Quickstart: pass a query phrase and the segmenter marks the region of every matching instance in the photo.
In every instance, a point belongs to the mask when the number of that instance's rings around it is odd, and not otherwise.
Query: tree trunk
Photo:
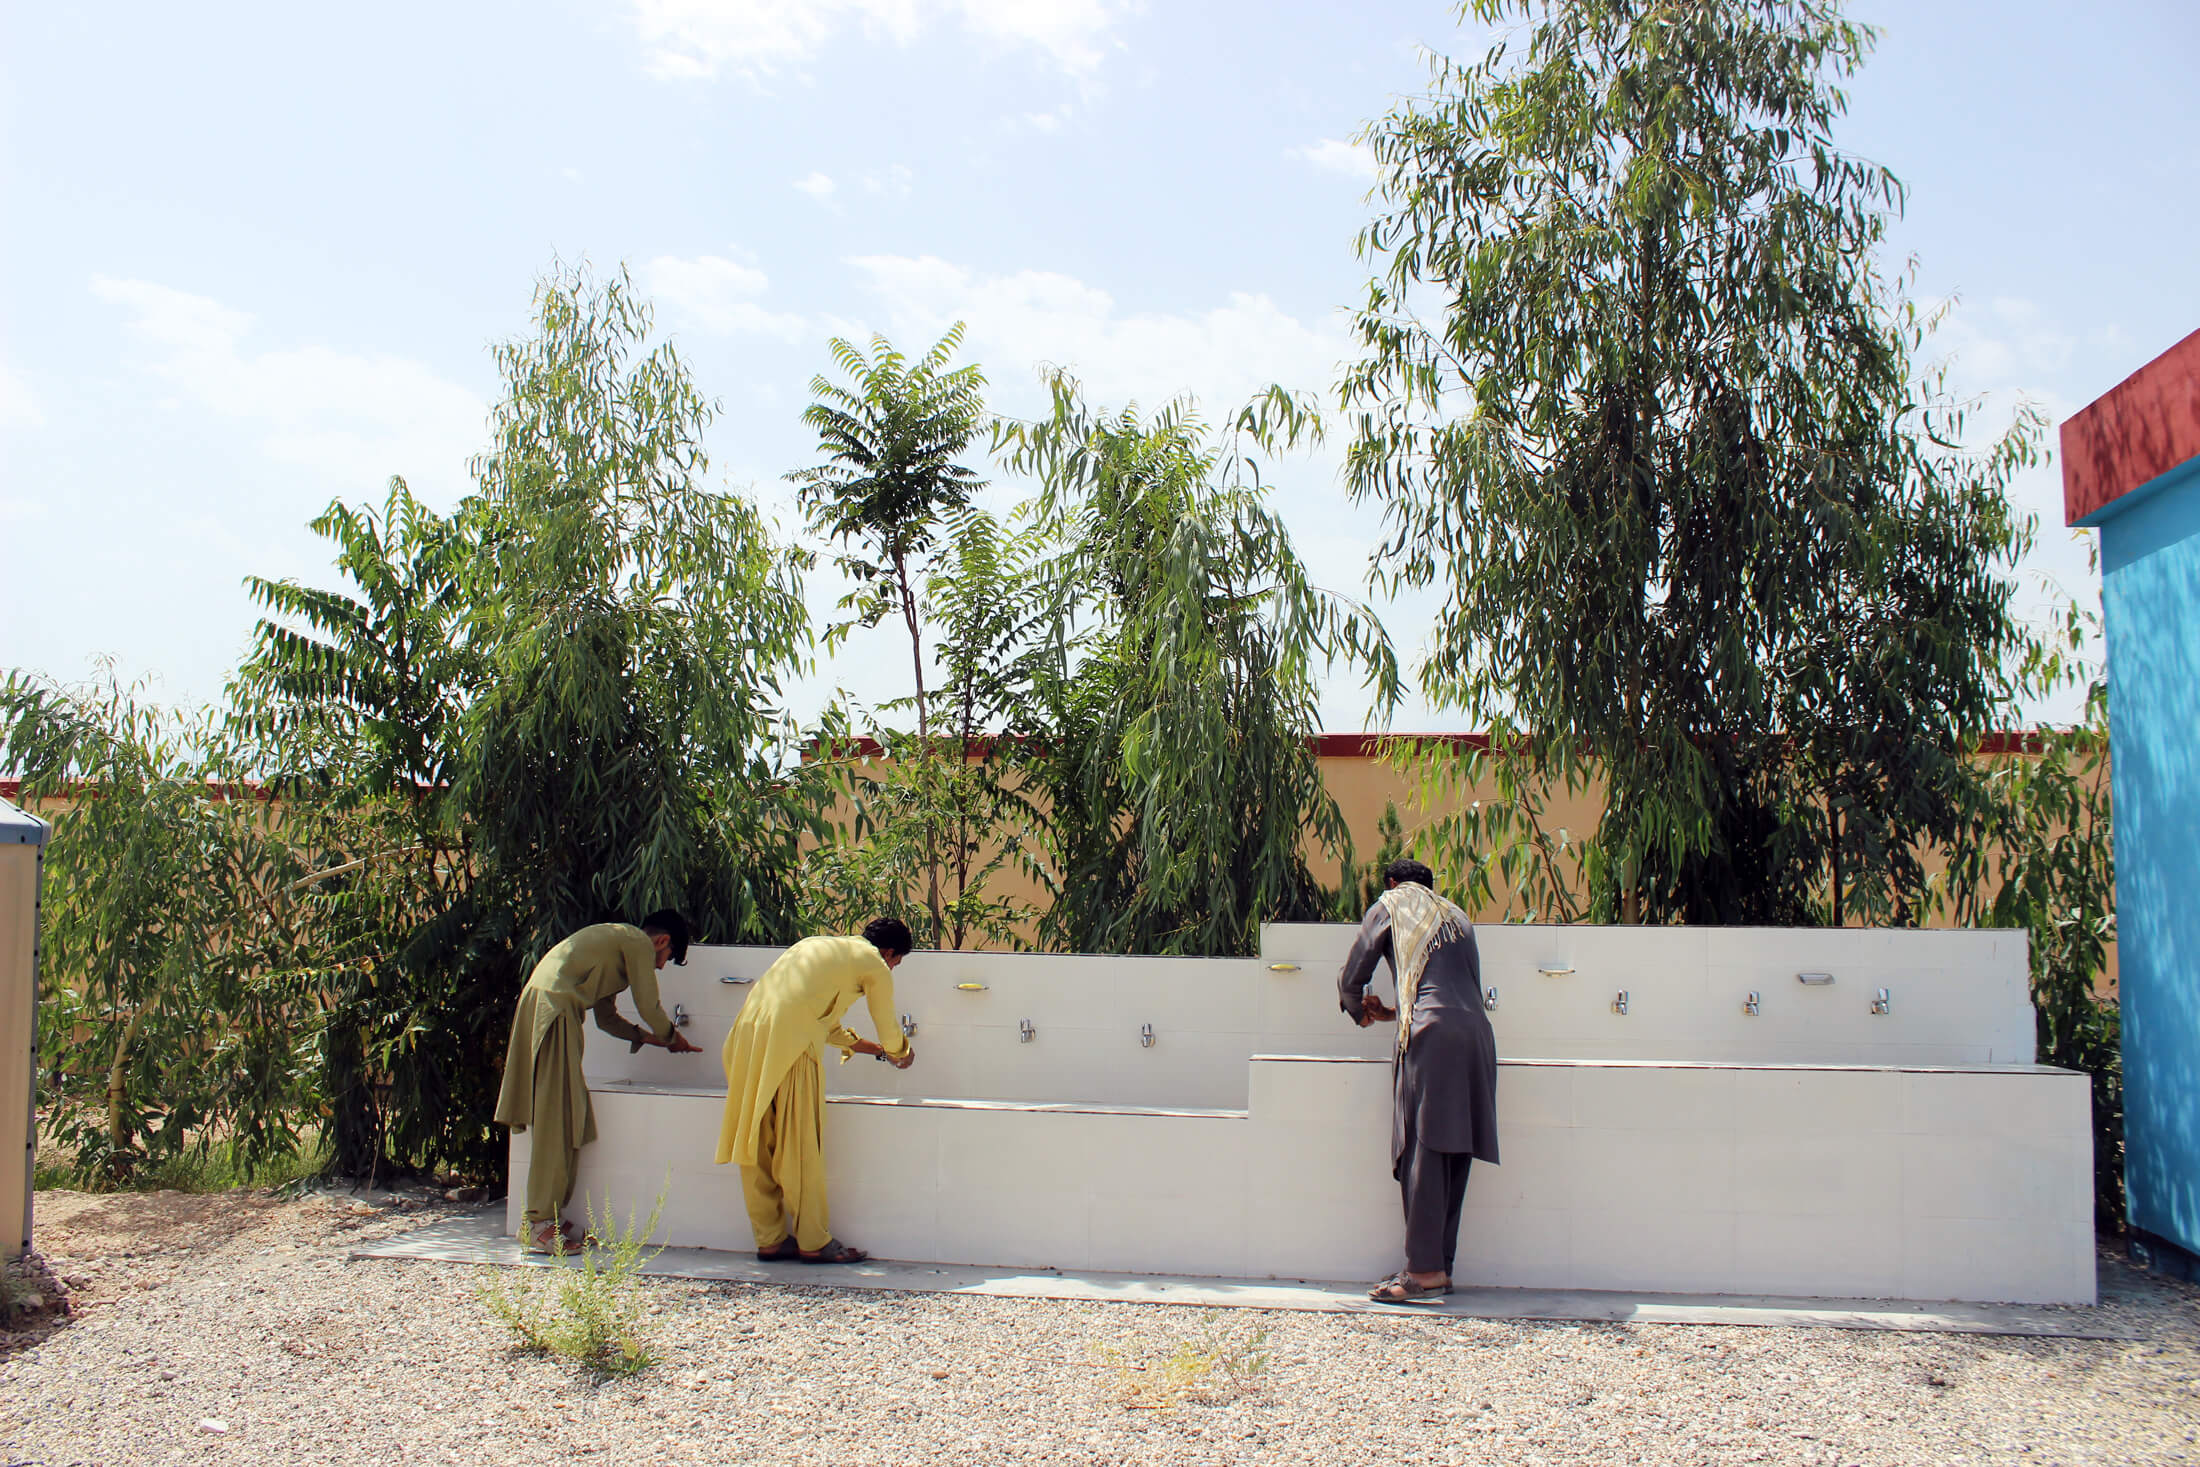
[[[1835,791],[1829,787],[1826,797],[1829,833],[1829,849],[1831,880],[1831,925],[1838,928],[1844,924],[1841,858],[1841,836],[1840,823],[1835,802]]]
[[[974,713],[969,675],[965,675],[962,693],[955,772],[956,804],[955,842],[953,854],[957,916],[952,936],[952,947],[961,950],[967,933],[967,922],[963,900],[968,891],[971,836],[970,792],[966,779],[970,748],[974,740]]]
[[[109,1169],[118,1173],[128,1169],[123,1159],[130,1139],[123,1116],[123,1103],[125,1092],[125,1071],[128,1054],[143,1021],[143,1009],[130,1016],[118,1038],[108,1076],[107,1095],[109,1154]]]
[[[908,579],[905,558],[898,552],[893,555],[893,566],[901,597],[905,623],[911,639],[920,757],[932,758],[921,648],[921,631],[916,601]],[[932,925],[932,943],[937,948],[945,934],[940,896],[940,865],[937,834],[927,829],[928,906]]]

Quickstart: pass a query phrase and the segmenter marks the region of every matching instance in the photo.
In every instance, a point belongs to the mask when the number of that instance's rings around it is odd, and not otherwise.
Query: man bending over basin
[[[882,918],[869,923],[861,937],[818,936],[794,944],[757,979],[725,1042],[723,1056],[728,1088],[716,1162],[739,1164],[759,1260],[822,1263],[859,1263],[869,1255],[835,1240],[830,1233],[822,1143],[824,1104],[821,1051],[827,1042],[841,1049],[843,1062],[853,1054],[879,1055],[906,1070],[915,1056],[897,1021],[891,972],[913,947],[909,928],[898,919]],[[893,1049],[861,1038],[840,1024],[840,1018],[858,997],[865,998],[876,1032],[892,1038]]]
[[[650,915],[638,926],[608,922],[585,928],[558,944],[536,965],[520,997],[513,1022],[495,1121],[530,1134],[530,1157],[523,1230],[529,1252],[576,1248],[589,1242],[562,1213],[571,1200],[579,1148],[597,1138],[590,1097],[583,1078],[584,1013],[592,1010],[599,1028],[638,1047],[646,1043],[679,1054],[699,1051],[679,1035],[662,1010],[655,974],[668,960],[684,965],[689,939],[688,923],[680,913],[667,909]],[[616,995],[630,989],[646,1030],[629,1022],[616,1011]]]
[[[1379,1021],[1397,1021],[1392,1144],[1394,1175],[1400,1185],[1406,1224],[1406,1268],[1369,1292],[1378,1302],[1401,1303],[1439,1299],[1450,1290],[1463,1197],[1472,1160],[1498,1163],[1495,1091],[1497,1069],[1494,1035],[1483,1007],[1478,951],[1470,921],[1462,910],[1434,893],[1432,870],[1417,861],[1399,860],[1385,869],[1386,889],[1367,913],[1338,980],[1342,1011],[1363,1027]],[[1390,961],[1400,1001],[1394,1010],[1368,989],[1377,963]]]

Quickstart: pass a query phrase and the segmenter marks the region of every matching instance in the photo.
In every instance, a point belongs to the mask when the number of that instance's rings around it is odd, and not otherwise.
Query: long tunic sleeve
[[[1498,1161],[1496,1098],[1497,1061],[1495,1039],[1482,1002],[1478,948],[1471,931],[1432,946],[1416,992],[1405,1049],[1394,1069],[1393,1161],[1400,1159],[1409,1130],[1419,1145],[1435,1151],[1469,1155],[1492,1165]],[[1339,976],[1340,1009],[1355,1021],[1378,963],[1388,961],[1397,977],[1389,911],[1380,901],[1369,909]]]
[[[1363,999],[1371,984],[1378,964],[1389,960],[1395,973],[1391,934],[1391,921],[1388,909],[1378,901],[1366,914],[1339,977],[1340,1009],[1357,1024],[1364,1011]]]
[[[890,1056],[898,1056],[908,1048],[908,1041],[901,1031],[894,996],[891,969],[882,974],[866,972],[857,977],[857,988],[865,1002],[880,1043]],[[836,1025],[827,1037],[827,1042],[847,1052],[861,1037],[844,1026]]]
[[[625,991],[630,992],[643,1025],[632,1024],[618,1012],[616,1002],[619,990],[607,991],[592,1008],[595,1023],[603,1032],[637,1045],[647,1036],[662,1040],[668,1038],[673,1027],[662,1009],[655,966],[655,950],[647,935],[636,929],[625,929],[634,936],[622,940],[620,957],[627,981]]]

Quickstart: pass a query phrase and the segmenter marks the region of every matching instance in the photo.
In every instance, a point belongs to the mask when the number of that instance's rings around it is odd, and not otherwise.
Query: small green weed
[[[1225,1325],[1217,1312],[1203,1313],[1198,1330],[1191,1337],[1157,1342],[1137,1335],[1120,1345],[1102,1344],[1093,1347],[1098,1362],[1114,1370],[1117,1390],[1126,1407],[1167,1410],[1187,1399],[1218,1401],[1252,1389],[1272,1362],[1268,1329],[1251,1321],[1241,1326]]]
[[[630,1214],[623,1229],[607,1207],[600,1218],[591,1203],[588,1228],[600,1241],[597,1247],[581,1250],[576,1260],[560,1249],[555,1267],[507,1269],[485,1267],[476,1274],[476,1293],[487,1312],[511,1331],[524,1351],[554,1355],[601,1375],[635,1375],[656,1362],[642,1331],[647,1306],[637,1281],[640,1269],[661,1250],[649,1247],[667,1195],[661,1189],[647,1221],[637,1226]]]

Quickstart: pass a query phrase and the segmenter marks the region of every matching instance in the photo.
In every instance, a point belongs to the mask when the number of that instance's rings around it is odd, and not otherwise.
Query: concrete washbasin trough
[[[2035,1064],[2024,934],[2015,932],[1486,926],[1476,929],[1500,1055],[1501,1166],[1474,1169],[1458,1253],[1462,1283],[1510,1287],[2053,1303],[2093,1302],[2090,1094],[2084,1075]],[[834,1232],[884,1258],[1005,1267],[1253,1278],[1370,1279],[1397,1267],[1403,1231],[1388,1159],[1391,1030],[1351,1026],[1336,1007],[1335,976],[1355,929],[1334,923],[1267,926],[1258,958],[1221,959],[915,952],[896,973],[897,1006],[919,1055],[911,1070],[827,1055],[826,1151]],[[752,1250],[736,1169],[711,1163],[725,1088],[717,1052],[746,994],[778,949],[699,946],[659,980],[704,1054],[678,1057],[592,1035],[586,1061],[601,1137],[582,1151],[576,1200],[643,1216],[664,1193],[657,1240],[672,1245]],[[513,1227],[527,1159],[524,1135],[512,1149]]]

